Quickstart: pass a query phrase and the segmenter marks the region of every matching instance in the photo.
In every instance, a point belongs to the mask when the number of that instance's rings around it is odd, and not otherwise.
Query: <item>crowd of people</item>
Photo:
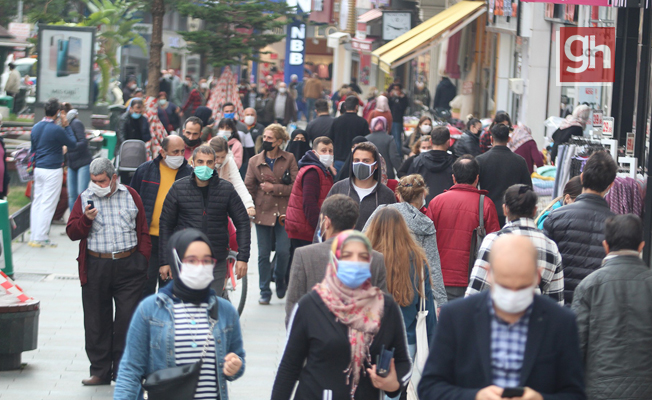
[[[563,399],[651,398],[652,305],[652,271],[638,258],[644,246],[642,222],[634,215],[613,215],[604,199],[616,179],[617,165],[606,151],[595,152],[586,162],[583,171],[546,210],[538,210],[530,176],[536,156],[528,160],[516,151],[529,143],[527,128],[512,125],[509,115],[500,112],[486,132],[477,119],[469,119],[465,133],[451,148],[450,129],[423,116],[409,141],[403,139],[402,119],[408,103],[400,85],[392,85],[363,118],[359,96],[342,95],[340,116],[331,117],[326,100],[313,96],[311,79],[303,83],[303,99],[314,108],[305,110],[310,122],[305,130],[286,130],[298,109],[286,83],[279,82],[265,106],[265,120],[254,106],[238,116],[232,103],[221,104],[222,120],[214,121],[202,105],[186,118],[162,85],[158,104],[179,117],[177,129],[162,141],[159,153],[130,176],[119,176],[111,160],[100,157],[87,161],[72,109],[65,114],[56,98],[46,103],[46,118],[34,126],[31,145],[35,156],[32,238],[34,246],[47,247],[53,200],[48,189],[62,184],[63,145],[83,162],[68,165],[68,178],[77,182],[66,231],[71,240],[79,241],[79,274],[82,286],[86,348],[91,367],[84,385],[116,384],[114,399],[140,398],[148,377],[162,370],[192,363],[195,384],[191,399],[228,399],[227,381],[238,379],[245,371],[245,348],[236,310],[223,297],[229,251],[237,252],[235,270],[238,279],[247,274],[254,225],[257,242],[260,306],[285,298],[287,341],[272,390],[271,399],[353,399],[400,398],[408,393],[423,399]],[[132,99],[119,138],[145,140],[149,132],[139,99]],[[89,187],[84,190],[83,175],[88,173]],[[174,388],[182,399],[183,385]],[[409,158],[402,150],[411,145]]]

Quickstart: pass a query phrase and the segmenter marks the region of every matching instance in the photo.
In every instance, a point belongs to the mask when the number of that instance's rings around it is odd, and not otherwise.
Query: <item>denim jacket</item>
[[[158,294],[150,296],[141,302],[134,314],[128,332],[126,346],[121,362],[114,394],[114,400],[143,400],[142,379],[155,371],[176,366],[175,358],[173,304],[171,284],[160,290]],[[218,297],[212,291],[208,301],[208,312],[210,320],[218,319],[213,329],[217,362],[217,385],[219,390],[220,400],[228,400],[226,381],[234,381],[243,375],[245,367],[245,355],[237,310],[227,301]],[[242,360],[242,367],[235,376],[227,377],[223,375],[224,357],[231,352],[237,354]]]

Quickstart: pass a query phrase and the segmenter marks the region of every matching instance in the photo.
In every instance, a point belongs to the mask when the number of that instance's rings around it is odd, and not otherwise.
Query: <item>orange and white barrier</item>
[[[10,295],[18,299],[19,302],[23,303],[33,299],[26,295],[23,290],[10,279],[4,272],[0,271],[0,287],[6,291]]]

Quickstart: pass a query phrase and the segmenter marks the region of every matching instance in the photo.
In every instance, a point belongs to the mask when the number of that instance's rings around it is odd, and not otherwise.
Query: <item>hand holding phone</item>
[[[87,205],[84,210],[84,214],[89,220],[93,221],[96,217],[98,214],[99,210],[94,207],[94,204],[92,200],[88,200]]]
[[[94,202],[92,200],[88,200],[87,202],[90,207],[89,210],[93,210],[95,208],[94,206]]]
[[[383,344],[381,348],[380,354],[377,356],[376,373],[379,376],[384,378],[389,374],[391,361],[394,355],[394,349],[390,350],[386,350]]]
[[[501,396],[503,398],[510,398],[521,397],[524,395],[525,389],[522,387],[508,387],[503,389],[503,392]]]

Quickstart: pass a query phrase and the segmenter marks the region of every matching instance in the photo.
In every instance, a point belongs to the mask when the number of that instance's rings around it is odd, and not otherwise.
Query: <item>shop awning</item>
[[[367,23],[374,20],[382,17],[382,11],[379,9],[372,9],[360,15],[357,20],[358,23]]]
[[[383,71],[389,74],[391,69],[403,64],[426,52],[466,26],[486,11],[486,3],[482,1],[472,1],[464,0],[452,6],[374,51],[372,55],[372,63],[378,64]]]

